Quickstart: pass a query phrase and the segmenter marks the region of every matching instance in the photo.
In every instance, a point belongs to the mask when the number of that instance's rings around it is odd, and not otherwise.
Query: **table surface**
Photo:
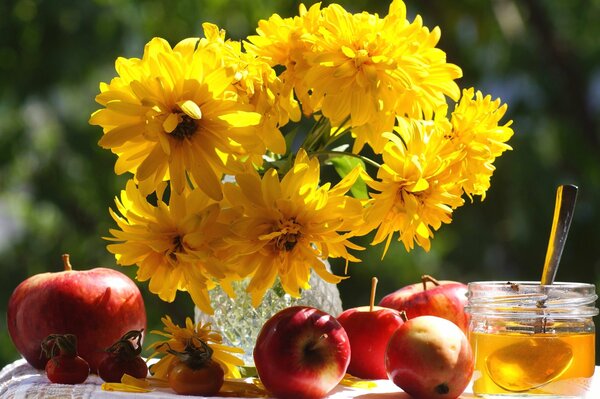
[[[101,389],[102,379],[92,374],[84,384],[74,385],[51,384],[44,373],[29,366],[23,358],[4,367],[0,372],[0,398],[7,399],[64,399],[68,398],[81,399],[143,398],[150,399],[159,398],[182,398],[167,389],[157,389],[153,392],[143,393],[108,392]],[[329,394],[328,399],[344,399],[348,398],[367,399],[411,399],[409,395],[403,392],[391,382],[386,380],[376,380],[376,387],[366,388],[354,388],[340,385]],[[585,399],[600,399],[600,379],[599,368],[598,365],[590,389]],[[475,397],[468,388],[461,398],[466,399]],[[192,399],[194,396],[185,396]]]

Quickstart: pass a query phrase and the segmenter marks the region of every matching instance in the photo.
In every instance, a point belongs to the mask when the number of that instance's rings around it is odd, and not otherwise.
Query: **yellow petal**
[[[144,128],[142,124],[137,123],[130,125],[124,125],[118,126],[106,132],[99,141],[98,144],[105,149],[117,147],[123,145],[124,143],[142,135],[144,131]]]
[[[226,392],[227,396],[236,397],[247,397],[251,398],[258,397],[268,397],[269,395],[263,387],[259,386],[255,383],[250,382],[240,381],[225,380],[223,386],[221,387],[220,394],[224,394]]]
[[[343,54],[350,58],[352,58],[356,57],[356,53],[350,48],[346,46],[342,46],[341,49]]]
[[[424,238],[429,238],[430,235],[429,230],[427,227],[427,225],[421,222],[418,226],[416,232],[418,235]]]
[[[174,131],[177,127],[180,122],[180,118],[178,114],[172,113],[164,120],[163,124],[163,128],[165,132],[170,133]]]
[[[427,180],[423,178],[420,178],[415,184],[412,190],[414,192],[418,192],[426,190],[428,187],[429,189],[429,184]]]
[[[210,92],[215,96],[221,95],[230,85],[232,81],[232,73],[230,69],[226,68],[219,68],[209,73],[206,77],[205,81],[208,85]]]
[[[126,115],[137,116],[141,115],[145,111],[143,107],[139,104],[129,102],[120,100],[111,100],[106,103],[106,108],[114,111],[118,113],[121,113]]]
[[[162,148],[157,144],[141,163],[138,168],[136,172],[136,177],[141,181],[147,179],[157,172],[161,164],[165,162],[166,158]]]
[[[164,388],[169,387],[168,380],[165,379],[152,376],[153,377],[148,377],[147,380],[152,387],[160,388]]]
[[[103,383],[100,388],[105,391],[131,392],[132,393],[143,393],[152,392],[154,389],[142,388],[132,385],[121,383]]]
[[[360,379],[349,374],[345,374],[344,378],[340,381],[340,385],[363,389],[371,389],[377,387],[377,382],[370,380],[366,380]]]
[[[143,393],[150,392],[154,390],[152,387],[158,387],[165,386],[158,383],[154,384],[154,379],[150,380],[143,378],[136,378],[128,374],[124,374],[121,379],[121,383],[102,383],[101,389],[105,391],[118,391],[122,392]]]
[[[143,388],[147,389],[150,388],[150,384],[146,379],[142,378],[136,378],[130,375],[125,373],[122,377],[121,379],[121,383],[128,385],[135,386],[139,388]]]
[[[254,112],[239,111],[231,113],[218,116],[218,119],[222,120],[235,127],[254,126],[259,124],[261,120],[261,114]]]
[[[177,103],[181,110],[186,114],[192,118],[198,120],[202,118],[202,113],[200,107],[194,102],[190,100],[185,100],[187,101],[179,102]]]

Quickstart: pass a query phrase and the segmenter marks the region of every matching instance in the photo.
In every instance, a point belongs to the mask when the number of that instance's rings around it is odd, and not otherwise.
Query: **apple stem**
[[[433,277],[429,275],[422,275],[421,278],[423,286],[423,290],[427,290],[427,282],[433,283],[435,286],[439,286],[440,284],[440,282],[436,279]]]
[[[64,268],[65,271],[70,271],[72,270],[72,266],[70,262],[70,258],[69,254],[63,254],[62,257]]]
[[[374,308],[374,303],[375,299],[376,289],[378,281],[377,277],[372,277],[371,291],[370,296],[370,300],[369,304],[370,306],[369,311],[372,312],[373,312]]]
[[[402,310],[400,312],[399,310],[400,316],[400,318],[405,322],[409,321],[408,320],[408,317],[406,313],[406,311]]]
[[[321,346],[324,341],[328,339],[328,333],[324,333],[319,336],[317,340],[310,343],[305,347],[305,350],[309,351],[313,351],[317,349]]]

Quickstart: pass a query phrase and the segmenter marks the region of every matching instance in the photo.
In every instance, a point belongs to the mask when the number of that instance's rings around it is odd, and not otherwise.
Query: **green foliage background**
[[[441,48],[447,52],[448,60],[463,68],[461,87],[473,86],[509,104],[508,119],[514,120],[515,135],[510,144],[515,148],[496,162],[497,169],[485,201],[476,200],[455,211],[454,222],[438,231],[430,253],[417,249],[407,255],[400,243],[396,243],[381,261],[382,247],[372,248],[361,254],[364,263],[351,265],[350,278],[338,285],[346,308],[367,303],[371,276],[380,277],[379,297],[417,279],[424,273],[455,280],[538,280],[550,229],[556,185],[572,182],[580,187],[579,200],[558,280],[600,283],[600,233],[600,54],[598,50],[600,1],[497,0],[493,1],[463,0],[455,2],[407,0],[411,18],[420,13],[428,27],[440,26],[442,33]],[[93,102],[100,82],[114,77],[114,60],[119,56],[140,57],[145,43],[155,36],[165,37],[173,44],[186,37],[201,35],[201,22],[210,21],[226,29],[230,38],[239,39],[254,31],[258,20],[276,12],[284,16],[296,15],[298,2],[274,0],[97,0],[93,1],[5,0],[0,3],[0,272],[0,366],[18,358],[6,331],[5,310],[11,291],[23,280],[36,273],[61,270],[61,254],[69,251],[74,266],[83,269],[99,266],[117,267],[102,238],[113,224],[107,211],[127,179],[113,175],[114,155],[96,146],[102,130],[86,124],[90,114],[99,106]],[[148,307],[149,329],[158,328],[161,315],[171,314],[178,323],[194,312],[187,294],[180,294],[173,304],[165,304],[149,293],[146,284],[140,284]],[[387,13],[388,1],[339,0],[347,10]],[[335,272],[343,273],[343,264],[334,263]],[[119,268],[133,277],[136,270]]]

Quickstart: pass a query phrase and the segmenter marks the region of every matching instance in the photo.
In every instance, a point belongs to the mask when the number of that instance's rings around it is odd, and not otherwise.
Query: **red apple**
[[[463,331],[450,321],[436,316],[419,316],[404,323],[391,337],[386,352],[385,360],[388,377],[398,386],[415,398],[422,399],[454,399],[460,396],[468,385],[472,376],[474,364],[471,347]]]
[[[23,281],[14,291],[10,297],[7,312],[8,331],[13,342],[17,349],[34,368],[43,369],[48,360],[41,351],[41,343],[49,334],[74,334],[77,338],[79,355],[89,363],[92,372],[96,372],[98,365],[105,356],[104,350],[130,330],[146,329],[146,312],[141,294],[135,283],[123,273],[108,268],[98,268],[82,271],[71,270],[68,255],[63,255],[65,270],[60,272],[37,274]]]
[[[257,338],[253,354],[255,365],[260,379],[268,391],[276,397],[281,398],[312,399],[324,397],[339,383],[345,374],[350,360],[350,344],[346,333],[338,321],[332,316],[318,309],[302,306],[293,306],[282,310],[270,318],[263,326]]]
[[[462,283],[454,281],[439,281],[425,274],[422,278],[422,282],[406,286],[386,296],[379,302],[379,306],[391,308],[401,311],[405,311],[408,319],[412,319],[422,315],[431,315],[441,317],[451,321],[461,328],[465,334],[468,330],[469,320],[468,314],[463,310],[467,302],[467,286]]]
[[[348,309],[341,313],[337,318],[347,334],[350,342],[351,350],[351,358],[347,372],[356,377],[367,379],[387,379],[387,373],[385,367],[385,351],[390,337],[404,322],[403,315],[395,309],[373,306],[377,279],[373,278],[372,282],[371,299],[370,305]]]

